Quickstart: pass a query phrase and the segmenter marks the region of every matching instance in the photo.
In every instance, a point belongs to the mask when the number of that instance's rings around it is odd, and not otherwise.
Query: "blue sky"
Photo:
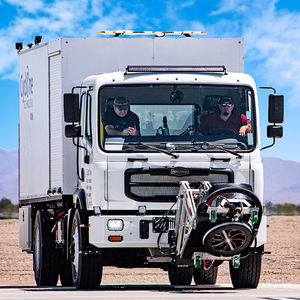
[[[300,131],[299,127],[300,105],[300,0],[188,0],[182,1],[142,0],[109,0],[81,0],[77,1],[57,0],[48,1],[44,0],[0,0],[0,91],[1,95],[0,114],[0,148],[8,150],[18,148],[18,92],[17,53],[15,49],[15,42],[21,41],[25,44],[32,42],[35,35],[42,35],[44,42],[59,37],[97,37],[99,30],[129,29],[139,31],[145,30],[164,31],[184,30],[205,31],[209,34],[204,38],[226,37],[243,37],[245,41],[245,72],[253,76],[258,86],[272,86],[276,88],[278,94],[285,94],[285,108],[284,139],[278,139],[275,147],[262,152],[262,156],[273,156],[288,160],[294,160],[300,162]],[[259,90],[262,140],[264,146],[271,142],[266,137],[268,92]]]

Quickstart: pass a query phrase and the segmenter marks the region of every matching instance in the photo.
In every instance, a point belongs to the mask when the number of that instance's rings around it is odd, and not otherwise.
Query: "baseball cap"
[[[114,105],[119,109],[125,109],[129,108],[129,102],[126,98],[122,97],[116,97],[113,102]]]
[[[228,102],[232,104],[234,104],[231,97],[229,96],[222,96],[218,103],[218,104],[222,104],[226,102]]]

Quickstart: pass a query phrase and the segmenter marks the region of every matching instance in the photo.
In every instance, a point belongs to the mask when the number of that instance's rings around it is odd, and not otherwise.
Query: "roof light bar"
[[[220,72],[226,74],[226,70],[225,66],[127,66],[126,71],[126,73],[131,73],[136,72],[134,73],[143,72],[196,72],[211,73]]]
[[[203,35],[207,34],[207,32],[197,31],[174,31],[170,32],[150,31],[142,31],[122,30],[117,30],[115,31],[99,31],[98,33],[102,34],[113,35],[116,37],[120,36],[121,35],[154,35],[157,37],[163,37],[166,35],[183,35],[187,37],[189,37],[192,35]]]

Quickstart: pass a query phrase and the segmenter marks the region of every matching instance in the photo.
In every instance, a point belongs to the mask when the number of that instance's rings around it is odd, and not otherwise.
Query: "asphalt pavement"
[[[0,286],[0,299],[10,300],[17,299],[41,299],[45,300],[60,299],[68,300],[79,299],[139,299],[149,300],[168,299],[231,299],[239,299],[246,300],[251,299],[274,300],[284,299],[289,300],[300,300],[300,284],[262,284],[256,289],[233,289],[231,285],[199,286],[184,286],[156,285],[132,285],[102,285],[96,290],[76,290],[75,288],[55,287],[17,286]]]

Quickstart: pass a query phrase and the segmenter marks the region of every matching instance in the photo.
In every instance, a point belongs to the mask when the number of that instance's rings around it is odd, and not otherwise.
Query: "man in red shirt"
[[[224,96],[219,100],[218,107],[220,112],[210,114],[203,119],[195,135],[216,134],[232,134],[238,134],[244,137],[247,129],[247,117],[243,114],[239,114],[235,113],[234,108],[234,104],[230,96]]]

